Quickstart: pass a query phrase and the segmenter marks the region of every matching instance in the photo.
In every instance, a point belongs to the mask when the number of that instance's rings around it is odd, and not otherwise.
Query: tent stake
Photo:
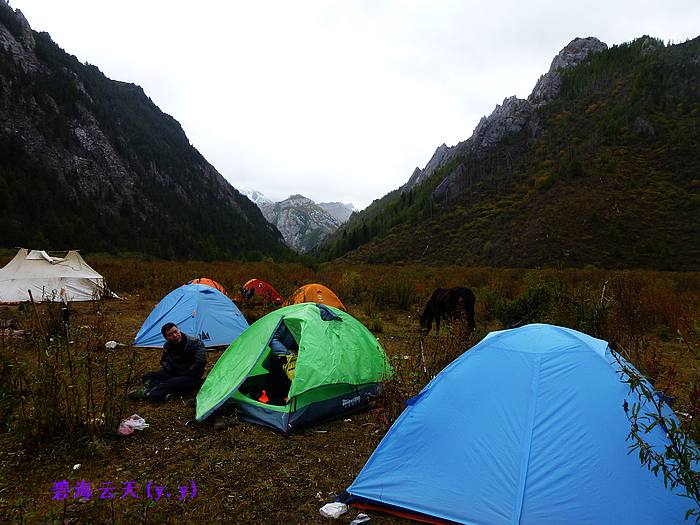
[[[423,340],[422,334],[421,333],[419,340],[421,355],[422,362],[424,374],[428,375],[427,374],[427,371],[425,357],[424,353]]]

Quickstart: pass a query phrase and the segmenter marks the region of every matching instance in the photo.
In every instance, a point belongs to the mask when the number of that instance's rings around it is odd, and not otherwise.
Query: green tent
[[[371,399],[380,394],[383,380],[392,376],[392,369],[380,344],[367,328],[346,312],[323,304],[301,303],[275,310],[254,323],[239,336],[222,355],[207,377],[197,396],[196,405],[196,419],[201,422],[229,399],[237,405],[243,419],[270,427],[287,433],[322,420],[334,418],[365,407]],[[295,372],[285,405],[275,405],[258,401],[262,387],[268,378],[268,357],[271,352],[269,344],[280,323],[284,323],[299,346]]]

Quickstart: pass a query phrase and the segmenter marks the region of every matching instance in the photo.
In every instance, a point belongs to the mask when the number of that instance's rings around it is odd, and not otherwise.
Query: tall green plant
[[[625,400],[623,408],[630,422],[630,431],[628,435],[629,453],[638,452],[640,463],[656,476],[662,475],[665,486],[673,489],[680,487],[683,491],[682,495],[691,501],[691,505],[686,514],[686,519],[694,517],[696,523],[700,523],[700,472],[695,470],[700,463],[700,450],[676,418],[664,413],[663,406],[665,399],[663,395],[655,391],[647,379],[620,357],[615,348],[611,348],[611,353],[620,367],[621,381],[628,384],[631,397],[639,401],[633,401],[631,407]],[[648,440],[649,433],[658,426],[665,432],[668,442],[664,450],[653,447]]]
[[[9,408],[9,420],[25,445],[40,445],[60,439],[65,442],[79,442],[113,435],[125,409],[126,392],[133,366],[134,352],[125,368],[117,365],[114,351],[105,349],[104,345],[109,329],[103,316],[98,315],[90,327],[71,330],[70,314],[66,307],[48,303],[41,318],[37,309],[36,326],[30,339],[1,345],[0,363],[4,377],[0,398],[0,403]]]

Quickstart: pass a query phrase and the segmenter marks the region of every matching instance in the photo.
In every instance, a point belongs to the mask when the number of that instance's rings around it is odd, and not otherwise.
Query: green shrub
[[[383,280],[371,291],[377,304],[381,306],[393,306],[406,311],[412,308],[418,299],[414,283],[399,274],[394,274]]]
[[[535,322],[542,322],[546,321],[554,298],[554,290],[551,284],[542,282],[532,286],[513,300],[510,301],[506,300],[497,305],[496,310],[496,317],[505,326],[520,325]]]
[[[12,345],[0,348],[0,371],[2,382],[0,390],[0,408],[8,417],[4,419],[25,445],[33,446],[55,443],[58,438],[65,443],[85,443],[113,435],[126,408],[126,393],[133,366],[134,352],[126,367],[117,365],[115,351],[104,349],[104,343],[111,328],[101,315],[97,315],[91,326],[70,327],[60,305],[49,303],[41,306],[42,315],[37,312],[36,325],[32,336],[25,339],[13,341]]]

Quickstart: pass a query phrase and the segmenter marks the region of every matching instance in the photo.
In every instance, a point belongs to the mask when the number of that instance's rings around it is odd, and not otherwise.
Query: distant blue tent
[[[628,454],[627,436],[631,427],[623,409],[623,402],[634,403],[627,384],[621,382],[620,368],[605,342],[570,329],[541,324],[492,333],[444,369],[413,399],[385,436],[348,490],[350,502],[431,522],[447,521],[468,524],[683,524],[685,514],[693,502],[664,487],[663,477],[656,477],[640,464],[638,453]],[[656,426],[648,436],[649,443],[663,451],[667,442],[663,429]],[[676,416],[664,405],[668,418]]]
[[[134,347],[162,347],[165,342],[160,330],[163,324],[170,322],[175,323],[183,333],[201,338],[206,347],[228,346],[249,326],[246,320],[234,303],[221,292],[210,286],[199,284],[186,284],[172,291],[161,300],[142,325],[134,341]]]

